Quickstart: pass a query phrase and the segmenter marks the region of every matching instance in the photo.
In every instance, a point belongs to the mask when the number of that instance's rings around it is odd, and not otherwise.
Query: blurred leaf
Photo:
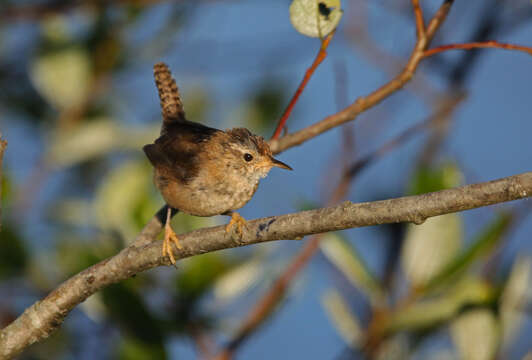
[[[163,333],[161,329],[161,325],[151,313],[138,293],[128,286],[128,283],[135,280],[128,280],[126,282],[112,285],[102,290],[102,300],[107,310],[109,316],[119,323],[122,328],[126,329],[128,334],[135,337],[138,341],[164,352],[163,344],[164,340]]]
[[[360,322],[355,313],[352,312],[348,304],[339,292],[335,290],[328,290],[321,300],[323,306],[329,319],[334,326],[336,330],[348,346],[353,347],[357,347],[361,345],[361,341],[364,337],[364,331],[361,327]]]
[[[69,275],[74,274],[102,260],[115,254],[119,249],[118,243],[108,236],[98,236],[92,235],[89,241],[75,241],[72,236],[65,235],[65,237],[60,239],[56,247],[55,256],[55,264],[60,267],[64,274]]]
[[[208,117],[210,111],[212,107],[211,99],[204,89],[198,86],[191,87],[191,89],[187,88],[186,94],[183,95],[184,99],[185,109],[187,117],[193,121],[203,123]]]
[[[119,346],[118,353],[118,360],[136,360],[155,359],[159,359],[164,360],[168,358],[165,351],[164,347],[143,342],[131,337],[125,337],[122,342]]]
[[[113,119],[109,118],[99,118],[83,124],[72,131],[59,133],[50,141],[49,160],[53,165],[66,167],[108,152],[116,146],[116,143],[119,139],[117,125]]]
[[[0,233],[3,227],[2,225],[6,218],[5,214],[6,214],[5,209],[9,208],[11,204],[11,199],[13,198],[15,189],[12,185],[15,185],[11,179],[10,175],[4,160],[3,163],[3,169],[0,169],[0,197],[1,195],[0,202],[0,214],[4,214],[0,216]]]
[[[318,37],[323,38],[335,29],[338,25],[343,14],[340,0],[293,0],[290,6],[290,20],[295,29],[302,34],[311,37]]]
[[[211,288],[216,280],[232,267],[233,263],[228,260],[227,257],[219,253],[208,253],[187,259],[177,278],[177,288],[180,295],[190,299],[194,299],[204,294],[204,292]]]
[[[484,229],[464,252],[457,256],[426,284],[418,291],[429,291],[454,279],[461,274],[465,272],[468,268],[482,257],[489,253],[501,240],[505,232],[511,224],[513,218],[512,214],[506,213],[500,213],[497,218]]]
[[[250,101],[244,105],[243,114],[237,116],[247,119],[249,127],[254,129],[258,133],[266,133],[271,132],[282,112],[286,98],[284,88],[280,82],[274,82],[270,79],[267,79],[258,85],[258,89],[254,93]]]
[[[200,308],[200,303],[203,298],[213,287],[217,279],[232,267],[233,263],[222,253],[209,253],[193,257],[181,262],[180,271],[177,273],[176,284],[177,291],[172,303],[173,308],[170,326],[175,331],[179,333],[189,334],[190,326],[194,327],[209,328],[213,319]]]
[[[449,319],[463,307],[470,305],[482,305],[494,301],[495,297],[495,290],[486,283],[476,278],[467,277],[461,280],[458,284],[448,289],[445,293],[438,297],[433,299],[419,301],[395,312],[387,319],[387,323],[385,327],[389,332],[395,332],[405,330],[415,330],[429,328]]]
[[[85,226],[92,223],[90,222],[91,215],[91,206],[88,200],[84,199],[66,198],[57,203],[54,204],[49,216],[54,221],[60,222],[65,225],[78,226]]]
[[[299,211],[303,211],[315,209],[320,207],[320,204],[317,202],[302,198],[301,198],[299,199],[298,199],[295,205],[295,208]]]
[[[337,267],[351,284],[365,293],[373,303],[381,303],[383,299],[383,292],[379,283],[373,275],[357,251],[355,247],[351,246],[348,242],[335,233],[328,233],[324,239],[320,243],[320,247],[323,253],[332,264]]]
[[[503,347],[510,346],[516,334],[526,318],[524,315],[523,310],[532,303],[532,293],[530,285],[532,282],[532,258],[528,256],[520,256],[513,264],[512,268],[501,297],[500,314],[503,331]]]
[[[40,23],[42,28],[42,32],[45,40],[44,42],[51,45],[60,45],[70,43],[72,39],[69,29],[68,22],[68,16],[60,13],[54,13],[54,14],[44,17]]]
[[[106,318],[106,308],[102,300],[102,296],[101,292],[97,292],[89,297],[84,302],[79,305],[85,314],[92,320],[96,322],[103,322]]]
[[[462,314],[451,323],[451,334],[454,342],[460,353],[460,359],[467,360],[490,360],[494,358],[499,344],[499,327],[496,319],[493,313],[487,309],[474,309]]]
[[[460,249],[463,235],[462,230],[462,221],[459,214],[448,214],[430,218],[420,225],[409,224],[407,229],[404,246],[402,248],[401,260],[406,276],[416,288],[428,282],[446,266],[455,256]]]
[[[71,166],[77,163],[89,160],[89,159],[106,154],[111,151],[116,150],[134,149],[140,152],[143,145],[152,142],[157,136],[160,125],[154,125],[146,128],[132,129],[129,127],[119,125],[116,121],[111,118],[105,117],[91,119],[73,130],[66,132],[61,132],[54,134],[50,142],[50,148],[47,157],[48,162],[55,166],[62,167]]]
[[[378,349],[375,356],[375,360],[405,360],[410,359],[410,347],[408,337],[404,334],[399,334],[385,339]]]
[[[410,189],[410,193],[414,195],[422,194],[446,189],[458,186],[462,183],[463,175],[454,163],[448,163],[435,168],[423,167],[417,170],[414,176]]]
[[[90,61],[87,52],[82,48],[74,46],[60,51],[48,52],[40,56],[31,64],[30,73],[30,77],[39,93],[51,104],[59,110],[69,109],[78,106],[86,99],[88,92],[91,79]]]
[[[24,243],[22,239],[9,225],[4,223],[0,231],[0,279],[4,279],[10,276],[19,275],[25,267],[27,263],[28,254]]]
[[[227,303],[240,296],[255,284],[264,272],[263,260],[259,257],[255,257],[236,266],[222,275],[216,281],[213,288],[213,293],[217,301],[222,303]]]
[[[152,170],[145,161],[132,160],[117,167],[106,177],[98,189],[93,205],[94,214],[100,227],[104,228],[120,230],[121,234],[128,239],[132,239],[136,234],[138,230],[133,215],[134,210],[138,207],[141,202],[149,200],[148,194],[151,194],[152,186]],[[155,212],[157,205],[155,205],[152,214]]]

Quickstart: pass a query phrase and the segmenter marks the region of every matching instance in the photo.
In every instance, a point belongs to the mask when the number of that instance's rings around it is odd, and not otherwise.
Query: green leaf
[[[460,250],[463,236],[461,215],[457,214],[449,214],[430,218],[424,223],[420,225],[409,224],[406,233],[405,243],[402,248],[401,259],[402,265],[406,275],[409,280],[416,288],[422,286],[427,283],[445,267],[453,259]]]
[[[60,223],[71,226],[87,226],[88,224],[92,224],[91,220],[91,210],[92,210],[90,202],[86,199],[78,198],[65,198],[60,200],[52,205],[47,218]]]
[[[337,267],[352,285],[364,292],[373,303],[380,303],[383,299],[383,291],[379,283],[361,257],[358,253],[355,247],[351,246],[348,242],[335,233],[328,233],[320,243],[320,247],[323,253],[332,264]]]
[[[105,236],[91,237],[90,241],[74,241],[73,236],[65,236],[58,241],[55,253],[55,262],[65,274],[74,274],[98,262],[115,254],[119,249],[117,243],[112,241],[109,237]],[[46,254],[47,258],[50,255]]]
[[[154,125],[149,127],[136,129],[121,125],[113,119],[108,117],[103,116],[89,119],[73,130],[54,133],[50,141],[50,147],[47,157],[47,161],[52,165],[58,167],[66,167],[104,155],[112,151],[133,149],[139,152],[143,145],[153,141],[157,136],[160,125]]]
[[[427,300],[423,300],[412,304],[405,308],[393,313],[387,318],[387,322],[384,326],[387,332],[392,332],[418,330],[425,329],[436,325],[449,319],[453,316],[462,308],[467,305],[483,305],[495,301],[496,291],[488,284],[478,278],[468,277],[463,279],[437,298]]]
[[[202,296],[206,291],[210,289],[218,278],[235,265],[220,253],[208,253],[202,255],[196,256],[186,260],[183,264],[183,268],[179,272],[176,285],[180,296],[192,299]]]
[[[499,325],[492,311],[485,308],[481,309],[474,309],[462,314],[451,323],[451,336],[460,354],[460,359],[467,360],[490,360],[494,358],[500,343],[499,330]]]
[[[409,192],[414,195],[422,194],[441,190],[459,186],[462,182],[463,177],[457,166],[453,163],[447,163],[435,168],[423,167],[417,170],[414,176]]]
[[[4,223],[0,231],[0,280],[14,275],[19,275],[21,271],[25,268],[28,258],[27,250],[21,237],[7,224]]]
[[[385,338],[382,343],[378,348],[374,357],[375,360],[407,360],[412,358],[410,355],[411,347],[408,336],[405,334],[397,334],[390,337]]]
[[[221,304],[226,304],[231,301],[242,295],[254,285],[256,284],[263,275],[265,271],[264,261],[261,256],[255,256],[249,260],[235,266],[219,277],[215,282],[213,288],[213,294],[216,300]]]
[[[501,213],[496,219],[483,230],[466,250],[457,256],[427,283],[418,291],[422,292],[427,292],[447,283],[465,272],[471,265],[490,252],[501,240],[505,232],[511,224],[513,219],[513,215],[508,213]]]
[[[247,119],[250,128],[256,129],[257,133],[271,132],[282,112],[286,102],[286,97],[285,88],[281,82],[275,82],[270,79],[266,79],[259,84],[257,89],[248,103],[244,104],[242,111],[243,113],[242,118]]]
[[[145,161],[134,160],[124,163],[117,167],[108,175],[107,175],[97,191],[93,205],[94,214],[100,227],[115,230],[119,230],[124,237],[128,239],[132,239],[138,231],[135,219],[133,215],[135,210],[141,203],[148,200],[147,195],[151,193],[152,187],[152,169]],[[157,205],[152,207],[152,213],[155,212]]]
[[[40,94],[51,104],[55,107],[60,110],[72,108],[78,106],[85,100],[88,93],[91,77],[91,66],[88,53],[82,48],[73,46],[62,50],[50,52],[44,54],[40,56],[31,64],[30,73],[30,77],[34,85]]]
[[[532,282],[532,258],[529,256],[519,256],[513,264],[511,271],[505,285],[500,302],[500,316],[502,324],[503,336],[503,348],[511,346],[516,335],[519,335],[519,330],[526,319],[523,315],[524,308],[532,303],[532,293],[530,290],[530,285]]]
[[[102,300],[107,310],[107,314],[116,321],[130,336],[134,336],[140,342],[162,349],[164,338],[160,323],[151,313],[145,304],[139,293],[127,284],[136,280],[129,280],[125,282],[109,286],[102,291]]]
[[[338,25],[343,14],[340,0],[293,0],[289,8],[291,22],[295,29],[302,34],[311,37],[316,37],[323,38],[335,29]]]
[[[118,352],[118,359],[123,360],[143,360],[147,359],[154,360],[160,359],[161,360],[166,360],[167,356],[164,347],[143,342],[135,338],[129,337],[125,337],[119,347]]]
[[[328,290],[322,298],[321,302],[329,319],[334,326],[336,330],[348,346],[353,347],[358,347],[364,338],[364,331],[361,326],[361,324],[355,313],[352,312],[347,302],[337,290]]]

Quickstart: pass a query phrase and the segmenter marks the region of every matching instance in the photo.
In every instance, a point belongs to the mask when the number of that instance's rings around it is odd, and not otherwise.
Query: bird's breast
[[[234,175],[229,172],[221,176],[203,176],[200,174],[188,183],[183,183],[172,181],[165,181],[157,180],[157,173],[155,176],[155,182],[166,202],[171,206],[191,215],[200,216],[212,216],[221,214],[241,208],[251,199],[258,187],[259,178],[250,178]]]

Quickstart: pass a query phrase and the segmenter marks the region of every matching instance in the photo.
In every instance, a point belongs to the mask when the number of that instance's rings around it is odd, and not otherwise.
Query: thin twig
[[[422,10],[419,3],[419,0],[412,0],[412,4],[414,12],[416,25],[417,37],[418,39],[421,38],[425,37],[425,25],[424,23]]]
[[[424,55],[423,56],[436,32],[444,21],[448,13],[453,2],[452,0],[445,0],[441,6],[430,21],[426,29],[425,37],[417,39],[415,46],[403,70],[393,79],[368,95],[360,97],[347,107],[341,111],[329,116],[322,120],[296,132],[288,134],[278,139],[270,139],[270,146],[275,154],[287,149],[301,144],[331,129],[349,121],[355,120],[360,114],[377,105],[392,94],[405,86],[412,78]]]
[[[292,111],[292,110],[304,89],[306,85],[314,73],[317,68],[323,61],[327,55],[327,49],[331,40],[334,35],[335,31],[333,31],[325,37],[321,42],[320,49],[313,63],[307,70],[304,77],[280,119],[276,129],[271,139],[276,139],[280,136],[282,132],[285,127],[286,122]]]
[[[482,48],[495,48],[507,50],[511,50],[525,52],[532,56],[532,47],[523,46],[505,43],[500,43],[496,41],[488,41],[484,42],[476,42],[460,44],[452,44],[435,47],[425,51],[422,57],[429,57],[442,52],[450,50],[468,50]]]

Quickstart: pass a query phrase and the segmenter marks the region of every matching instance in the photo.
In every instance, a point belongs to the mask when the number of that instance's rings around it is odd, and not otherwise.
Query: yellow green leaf
[[[426,222],[420,225],[409,225],[406,236],[405,245],[403,246],[401,260],[403,268],[407,277],[414,286],[418,287],[429,282],[435,276],[454,258],[459,251],[461,247],[463,235],[462,230],[462,221],[460,215],[456,214],[448,214],[427,219]]]
[[[462,314],[451,323],[451,332],[452,338],[460,354],[460,359],[467,360],[489,360],[494,358],[499,344],[499,328],[497,320],[492,311],[486,308],[482,308],[469,311]]]
[[[335,29],[338,25],[343,14],[340,0],[293,0],[289,8],[291,22],[295,29],[302,34],[311,37],[323,38]]]
[[[382,301],[383,296],[383,292],[378,282],[355,248],[337,234],[333,233],[329,233],[320,243],[320,247],[323,253],[332,264],[336,266],[353,285],[368,295],[369,299],[374,303],[378,303]]]
[[[348,346],[355,346],[360,345],[360,343],[363,339],[364,335],[363,330],[355,313],[352,312],[347,303],[339,292],[335,290],[328,290],[321,299],[322,305],[325,309],[328,316],[331,322],[335,327],[339,334]]]
[[[47,53],[39,57],[31,64],[30,73],[30,77],[37,91],[53,106],[60,110],[71,108],[80,105],[86,98],[89,87],[91,75],[90,62],[88,54],[84,49],[76,47],[71,47],[63,50]]]

